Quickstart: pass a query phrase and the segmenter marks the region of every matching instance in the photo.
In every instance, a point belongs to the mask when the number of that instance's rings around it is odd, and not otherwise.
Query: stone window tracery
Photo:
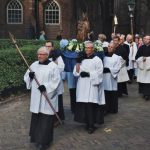
[[[48,3],[45,8],[45,24],[59,24],[60,22],[60,9],[59,5],[54,1],[52,1]]]
[[[19,0],[12,0],[8,3],[7,8],[7,23],[10,24],[22,24],[23,22],[23,9],[22,5]]]

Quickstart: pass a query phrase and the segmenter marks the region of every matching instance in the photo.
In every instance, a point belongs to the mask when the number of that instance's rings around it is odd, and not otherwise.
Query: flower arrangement
[[[97,52],[103,51],[102,42],[98,40],[94,42],[94,50]]]
[[[73,40],[69,41],[67,48],[67,50],[72,51],[79,52],[84,50],[84,43],[81,43],[76,40],[77,39],[71,39]]]
[[[75,52],[79,52],[84,51],[85,44],[80,42],[75,39],[73,39],[69,41],[65,39],[64,39],[60,41],[60,46],[61,50],[66,50],[74,52],[75,50]],[[100,52],[103,51],[102,43],[98,40],[94,42],[94,49],[96,52]]]

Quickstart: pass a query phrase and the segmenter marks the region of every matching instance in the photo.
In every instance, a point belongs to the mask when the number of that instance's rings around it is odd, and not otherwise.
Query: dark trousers
[[[102,124],[104,123],[104,105],[100,105],[93,103],[92,103],[76,102],[76,107],[74,117],[74,121],[77,121],[78,122],[87,124],[88,127],[90,125],[91,127],[95,124],[93,123]]]
[[[32,112],[31,121],[30,130],[29,137],[30,135],[30,140],[32,143],[36,143],[44,145],[49,145],[52,140],[53,142],[53,115],[48,115],[40,113],[37,114],[33,113]]]
[[[60,119],[61,120],[65,120],[65,117],[63,103],[63,95],[61,94],[59,95],[58,96],[58,112],[57,113]],[[54,116],[54,126],[56,126],[60,123],[59,122],[56,116]]]
[[[116,91],[106,91],[105,89],[105,101],[106,99],[105,112],[108,113],[117,113],[118,111],[118,92]]]
[[[75,112],[76,98],[76,88],[72,88],[70,89],[69,90],[70,94],[70,98],[71,110],[73,114]]]
[[[122,94],[128,95],[127,84],[126,83],[128,82],[120,82],[122,83],[118,83],[118,95],[119,97],[123,95]]]
[[[134,69],[132,69],[128,70],[128,72],[129,78],[131,82],[133,81],[134,71]]]
[[[86,123],[88,128],[93,128],[94,127],[95,117],[95,112],[94,114],[95,110],[95,104],[93,103],[86,103]]]
[[[59,107],[58,116],[59,116],[61,120],[65,120],[64,110],[63,103],[63,95],[61,94],[59,95],[58,96],[58,109]]]
[[[139,93],[143,94],[145,96],[150,96],[150,83],[139,83]]]

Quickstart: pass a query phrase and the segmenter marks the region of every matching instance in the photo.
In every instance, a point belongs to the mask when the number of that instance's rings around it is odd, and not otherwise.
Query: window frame
[[[7,24],[15,24],[13,25],[18,24],[23,24],[23,7],[22,3],[18,0],[11,0],[7,5],[6,12],[7,10]],[[20,10],[21,12],[21,22],[9,22],[8,14],[9,16],[8,11],[11,10]],[[18,2],[21,7],[21,9],[8,9],[8,7],[12,1],[14,1]]]
[[[44,21],[45,25],[60,25],[61,21],[61,11],[59,3],[54,0],[54,1],[51,2],[46,5],[45,9],[44,10],[44,18],[45,20]],[[56,23],[46,23],[46,12],[49,11],[47,12],[52,11],[54,11],[52,9],[48,11],[48,9],[46,9],[46,7],[50,5],[50,3],[55,3],[58,7],[58,18],[59,16],[58,21],[60,22]],[[54,12],[56,12],[55,10]]]

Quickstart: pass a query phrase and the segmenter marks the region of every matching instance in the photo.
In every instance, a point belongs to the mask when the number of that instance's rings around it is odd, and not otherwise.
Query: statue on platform
[[[90,30],[90,27],[88,18],[86,14],[84,12],[81,19],[81,20],[78,21],[77,30],[77,40],[81,42],[83,42],[87,37]]]

